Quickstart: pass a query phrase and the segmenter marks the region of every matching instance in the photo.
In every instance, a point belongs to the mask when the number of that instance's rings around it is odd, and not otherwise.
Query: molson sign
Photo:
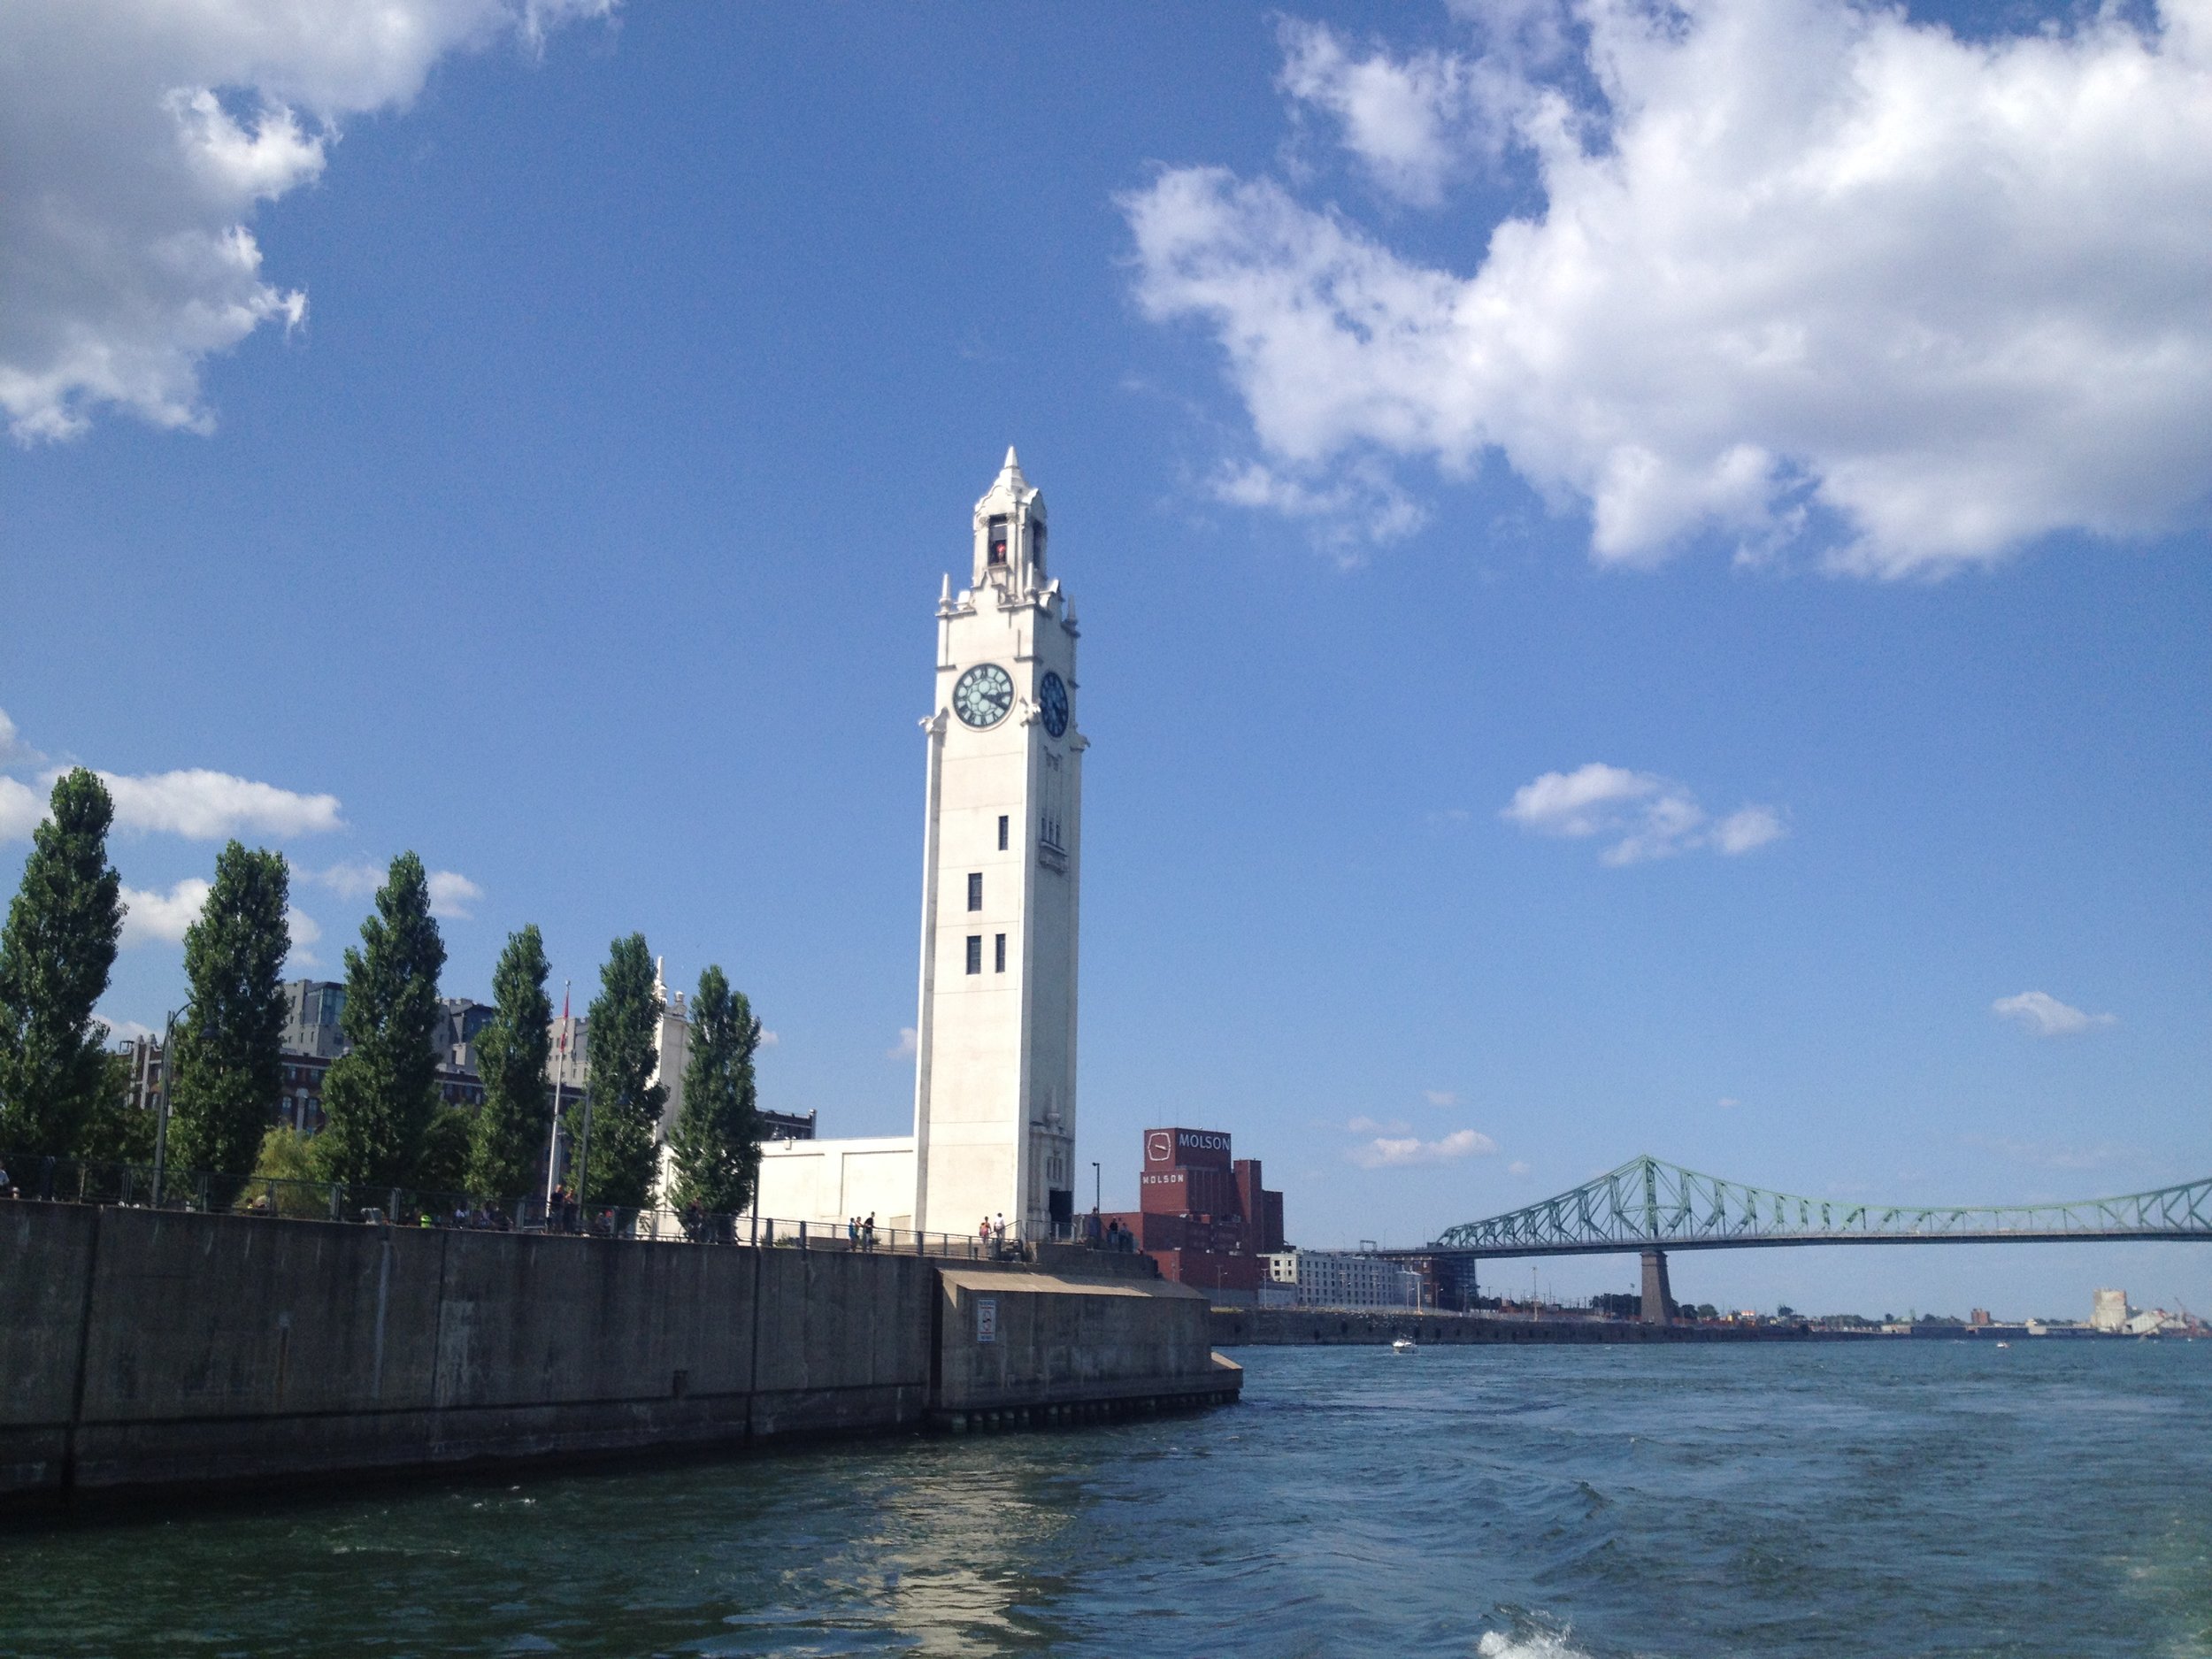
[[[1231,1136],[1225,1133],[1182,1128],[1157,1128],[1144,1132],[1144,1169],[1148,1171],[1180,1167],[1228,1170],[1232,1167]]]

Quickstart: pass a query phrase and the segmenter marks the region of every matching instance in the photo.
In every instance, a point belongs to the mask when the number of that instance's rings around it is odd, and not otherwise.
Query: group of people
[[[1136,1248],[1134,1233],[1122,1225],[1118,1218],[1115,1217],[1110,1220],[1104,1232],[1097,1237],[1099,1247],[1107,1250],[1120,1252],[1133,1252]]]
[[[994,1217],[987,1216],[983,1218],[979,1227],[979,1240],[983,1248],[995,1256],[1004,1256],[1007,1244],[1007,1225],[1003,1213],[1000,1212]]]
[[[847,1225],[849,1244],[854,1250],[873,1251],[876,1242],[876,1220],[874,1213],[871,1212],[864,1218],[856,1216],[849,1217]]]

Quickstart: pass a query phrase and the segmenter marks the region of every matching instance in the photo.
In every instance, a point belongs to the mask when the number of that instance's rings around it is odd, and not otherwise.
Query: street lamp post
[[[160,1207],[165,1165],[165,1144],[176,1061],[174,1034],[176,1014],[173,1010],[166,1017],[161,1065],[161,1081],[152,1183],[152,1204],[157,1208]]]

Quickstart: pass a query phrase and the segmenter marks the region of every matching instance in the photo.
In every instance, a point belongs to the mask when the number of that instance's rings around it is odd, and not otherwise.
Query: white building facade
[[[1389,1259],[1371,1254],[1292,1249],[1271,1253],[1266,1257],[1269,1277],[1263,1295],[1263,1305],[1338,1308],[1420,1308],[1422,1282],[1420,1274]]]
[[[1071,1222],[1075,1166],[1078,941],[1082,736],[1076,722],[1076,626],[1071,605],[1048,572],[1046,504],[1010,449],[1001,472],[972,511],[971,584],[956,595],[947,576],[938,603],[933,710],[925,719],[926,805],[914,1119],[912,1137],[795,1142],[764,1148],[758,1204],[763,1216],[834,1223],[873,1213],[883,1226],[972,1234],[987,1218],[1035,1238]]]

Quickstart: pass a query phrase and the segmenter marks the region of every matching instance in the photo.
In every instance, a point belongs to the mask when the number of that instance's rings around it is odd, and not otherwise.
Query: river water
[[[882,1440],[625,1472],[428,1481],[413,1490],[318,1496],[305,1485],[276,1486],[253,1505],[0,1531],[0,1653],[30,1655],[1459,1655],[1505,1659],[1624,1655],[2047,1655],[2177,1659],[2212,1655],[2212,1342],[1899,1342],[1621,1348],[1245,1349],[1247,1402],[1233,1409],[1069,1432]]]

